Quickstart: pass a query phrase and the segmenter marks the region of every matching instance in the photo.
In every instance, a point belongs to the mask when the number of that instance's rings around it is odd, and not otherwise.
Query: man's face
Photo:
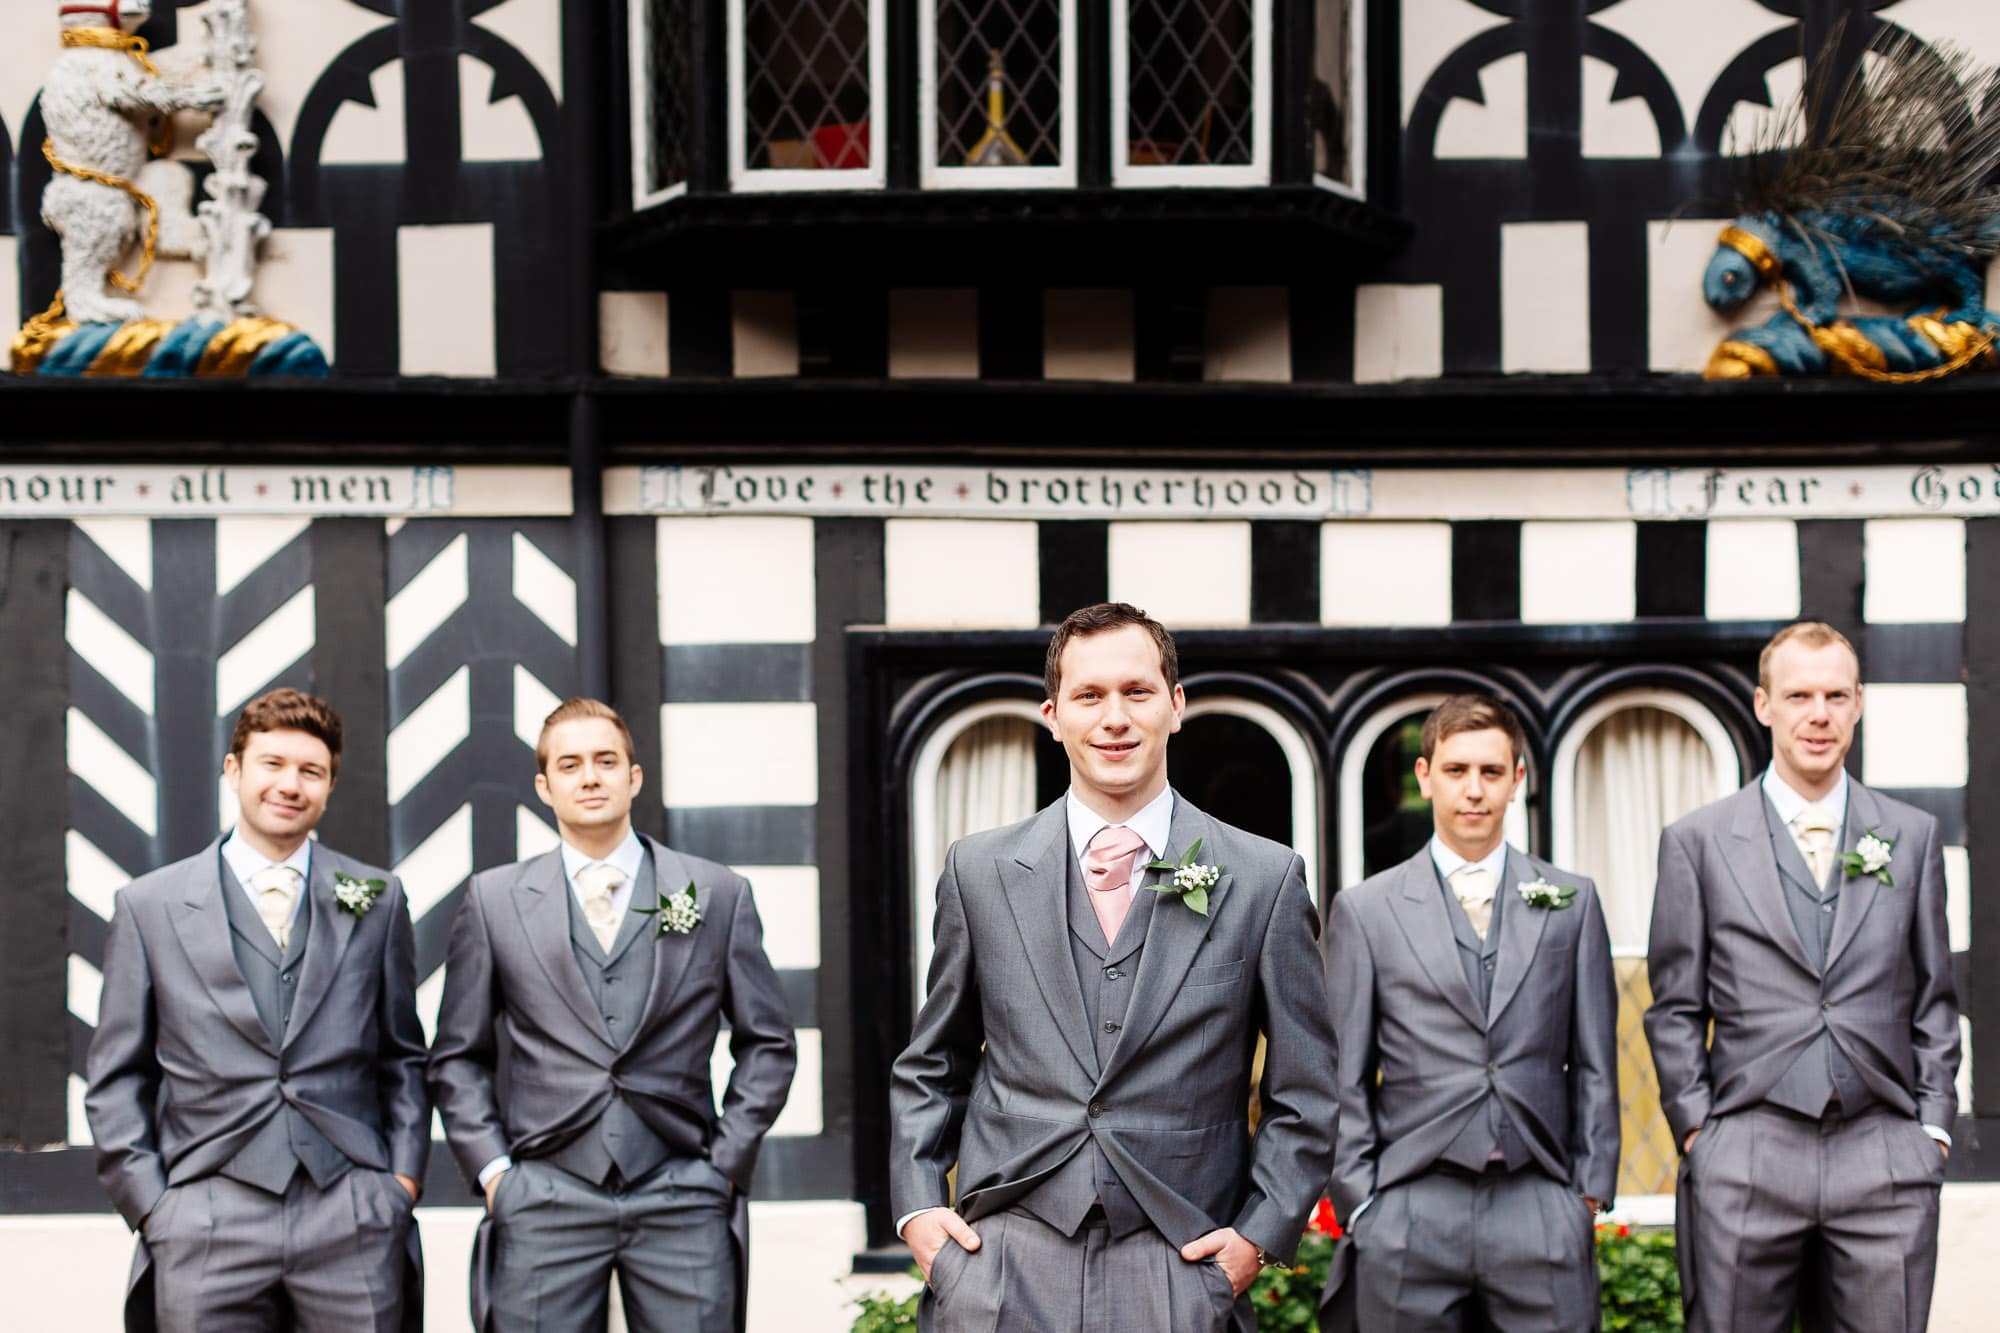
[[[1058,698],[1044,702],[1042,711],[1051,733],[1064,747],[1071,765],[1072,783],[1082,796],[1096,795],[1113,804],[1134,797],[1150,799],[1164,788],[1168,737],[1180,729],[1185,702],[1180,686],[1167,687],[1159,649],[1151,634],[1135,624],[1072,640],[1063,648]]]
[[[1774,761],[1781,776],[1794,786],[1817,786],[1835,780],[1851,744],[1863,703],[1857,660],[1847,648],[1835,642],[1808,648],[1795,639],[1781,644],[1769,657],[1769,689],[1759,686],[1754,697],[1756,716],[1771,731]]]
[[[536,779],[537,796],[554,811],[561,827],[589,831],[621,825],[628,820],[633,800],[641,789],[643,777],[640,767],[629,759],[621,731],[605,718],[578,718],[558,724],[547,735],[548,763]]]
[[[1439,740],[1429,761],[1420,757],[1414,766],[1422,794],[1432,803],[1434,826],[1447,847],[1477,861],[1503,839],[1506,808],[1525,780],[1525,762],[1515,756],[1507,733],[1497,728],[1457,733]]]
[[[323,816],[334,782],[331,751],[323,740],[306,732],[290,729],[251,733],[240,756],[233,753],[224,759],[224,776],[239,802],[239,824],[279,846],[294,846],[311,832]]]

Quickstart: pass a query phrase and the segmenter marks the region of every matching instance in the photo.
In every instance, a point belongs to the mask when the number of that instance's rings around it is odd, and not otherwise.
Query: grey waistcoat
[[[1459,959],[1474,999],[1483,1014],[1490,1010],[1493,980],[1504,916],[1517,889],[1512,857],[1503,857],[1503,868],[1495,892],[1486,938],[1482,942],[1441,870],[1436,876],[1453,929]],[[1443,1159],[1470,1171],[1482,1171],[1497,1154],[1510,1170],[1518,1170],[1532,1161],[1526,1145],[1512,1128],[1501,1099],[1490,1089],[1484,1101],[1484,1115],[1474,1114],[1441,1155]]]
[[[254,1007],[276,1046],[282,1048],[298,986],[314,914],[312,896],[303,885],[295,919],[282,957],[270,932],[225,860],[221,867],[222,890],[234,959],[248,986]],[[219,1174],[275,1194],[283,1194],[298,1168],[303,1167],[318,1187],[325,1188],[351,1168],[351,1162],[273,1088],[278,1109],[222,1169]]]
[[[1810,870],[1792,834],[1767,796],[1763,807],[1787,907],[1803,947],[1816,972],[1823,972],[1835,927],[1845,875],[1836,859],[1823,890],[1813,885]],[[1818,1035],[1767,1095],[1768,1102],[1804,1115],[1818,1117],[1837,1094],[1845,1114],[1854,1114],[1876,1101],[1851,1062],[1832,1040],[1823,1023]],[[1845,845],[1844,829],[1836,833],[1835,849]]]
[[[655,918],[638,910],[658,905],[653,859],[645,856],[630,899],[630,908],[608,955],[601,947],[566,880],[572,954],[615,1043],[627,1046],[642,1017],[655,969]],[[643,1122],[624,1099],[613,1096],[595,1122],[547,1159],[564,1169],[598,1184],[607,1181],[615,1168],[627,1183],[640,1180],[669,1157],[669,1147]]]

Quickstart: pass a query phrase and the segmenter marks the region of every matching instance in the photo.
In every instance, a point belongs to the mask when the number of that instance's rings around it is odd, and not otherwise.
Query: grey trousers
[[[1175,1247],[1153,1229],[1114,1238],[1105,1224],[1087,1224],[1072,1238],[1025,1212],[1011,1208],[973,1223],[982,1243],[970,1253],[948,1239],[938,1255],[919,1307],[919,1328],[930,1333],[1215,1333],[1231,1327],[1238,1304],[1225,1271],[1213,1261],[1183,1261]]]
[[[541,1160],[517,1161],[501,1180],[493,1201],[495,1255],[490,1322],[495,1333],[601,1333],[608,1325],[609,1282],[616,1270],[626,1323],[632,1333],[731,1333],[735,1326],[736,1260],[729,1229],[731,1205],[727,1179],[706,1160],[672,1159],[641,1181],[621,1191],[609,1191]]]
[[[1945,1173],[1944,1155],[1915,1120],[1877,1109],[1847,1120],[1810,1121],[1773,1109],[1751,1108],[1709,1122],[1682,1163],[1680,1188],[1683,1294],[1690,1333],[1788,1333],[1795,1309],[1803,1303],[1812,1312],[1807,1325],[1854,1333],[1921,1333],[1927,1323],[1935,1273],[1940,1189]],[[1806,1272],[1816,1274],[1817,1291],[1800,1290]]]
[[[1473,1175],[1435,1169],[1382,1192],[1347,1232],[1354,1248],[1355,1322],[1366,1333],[1455,1333],[1472,1326],[1504,1333],[1582,1333],[1600,1327],[1599,1295],[1594,1246],[1594,1220],[1587,1205],[1569,1187],[1534,1171]]]
[[[413,1223],[413,1201],[390,1173],[355,1168],[322,1191],[301,1171],[282,1197],[217,1175],[169,1188],[145,1221],[145,1239],[152,1258],[156,1322],[161,1333],[264,1333],[288,1326],[304,1333],[392,1333],[401,1327],[406,1238]]]

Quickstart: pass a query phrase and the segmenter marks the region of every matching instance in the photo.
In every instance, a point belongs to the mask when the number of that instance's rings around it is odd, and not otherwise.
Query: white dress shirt
[[[623,880],[610,897],[615,920],[622,921],[632,899],[636,878],[643,863],[644,849],[635,832],[628,829],[625,839],[606,857],[593,859],[564,840],[559,846],[566,880],[580,907],[584,905],[584,893],[578,885],[578,876],[592,865],[609,864],[622,872]],[[482,1190],[497,1175],[511,1168],[511,1156],[502,1154],[481,1167],[477,1178]]]
[[[300,890],[294,896],[287,925],[295,924],[309,879],[312,840],[308,837],[283,862],[273,862],[247,844],[237,831],[233,829],[221,844],[221,855],[248,900],[256,908],[256,892],[251,886],[253,876],[274,865],[283,865],[294,869],[299,876]]]
[[[1467,865],[1474,864],[1488,871],[1497,892],[1502,879],[1508,846],[1504,839],[1490,852],[1475,863],[1470,862],[1447,846],[1435,833],[1429,843],[1430,856],[1448,886],[1451,876]]]

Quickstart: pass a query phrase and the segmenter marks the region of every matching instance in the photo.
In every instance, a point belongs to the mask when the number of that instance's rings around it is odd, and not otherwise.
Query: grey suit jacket
[[[1648,953],[1654,1002],[1644,1019],[1667,1117],[1677,1143],[1710,1119],[1761,1102],[1824,1027],[1872,1092],[1888,1107],[1950,1131],[1955,1113],[1960,1037],[1948,942],[1941,837],[1936,817],[1849,781],[1846,849],[1870,831],[1894,843],[1890,887],[1869,876],[1849,877],[1842,886],[1824,971],[1814,968],[1791,917],[1767,829],[1761,780],[1674,823],[1663,836]]]
[[[169,1186],[201,1178],[226,1164],[287,1101],[356,1165],[422,1179],[430,1148],[430,1108],[424,1085],[425,1038],[414,1007],[415,949],[403,886],[391,874],[316,844],[308,885],[314,915],[292,1016],[281,1041],[272,1040],[232,952],[217,840],[201,852],[136,880],[118,893],[107,938],[99,1023],[89,1051],[86,1111],[97,1148],[99,1179],[122,1216],[136,1229]],[[339,908],[333,895],[335,873],[387,880],[387,888],[363,916]],[[143,1242],[133,1275],[135,1299],[148,1265]]]
[[[1066,859],[1072,854],[1061,800],[1016,825],[964,838],[951,847],[940,881],[929,994],[893,1072],[891,1190],[896,1215],[951,1202],[945,1175],[956,1162],[959,1212],[974,1221],[1021,1199],[1094,1139],[1151,1223],[1176,1247],[1226,1225],[1275,1256],[1291,1256],[1331,1161],[1332,1068],[1314,911],[1304,889],[1303,862],[1289,849],[1213,820],[1176,795],[1169,842],[1170,860],[1202,838],[1201,861],[1225,867],[1204,918],[1171,898],[1155,903],[1125,1022],[1100,1066],[1067,936]],[[1267,1038],[1259,1127],[1253,1139],[1247,1123],[1247,1091],[1259,1032]]]
[[[1374,1194],[1433,1167],[1493,1090],[1532,1158],[1546,1174],[1586,1196],[1608,1201],[1615,1192],[1620,1143],[1616,1042],[1616,990],[1606,926],[1593,882],[1510,848],[1507,878],[1521,884],[1540,878],[1578,890],[1567,908],[1542,910],[1516,898],[1503,906],[1490,1002],[1482,1011],[1466,979],[1428,845],[1407,861],[1337,895],[1329,920],[1328,979],[1338,1050],[1339,1116],[1331,1194],[1338,1217],[1348,1219]]]

